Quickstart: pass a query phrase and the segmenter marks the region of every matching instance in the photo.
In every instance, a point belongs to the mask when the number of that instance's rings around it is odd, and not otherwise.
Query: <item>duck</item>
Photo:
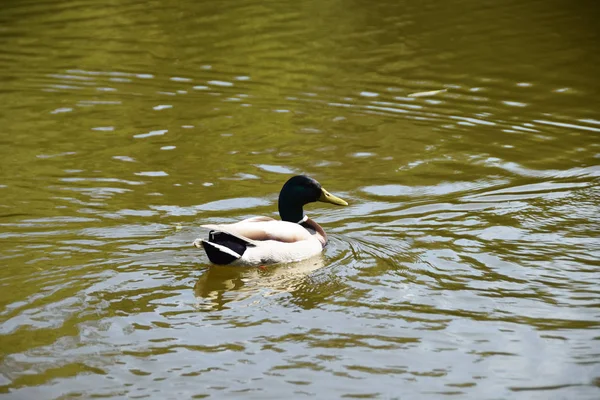
[[[306,175],[296,175],[287,180],[280,191],[278,199],[278,209],[281,220],[265,216],[259,216],[228,224],[207,224],[201,226],[210,230],[207,238],[198,238],[192,243],[195,247],[203,249],[211,263],[219,265],[244,266],[263,266],[267,264],[286,263],[301,261],[321,253],[328,242],[327,235],[321,226],[304,214],[303,206],[315,202],[322,202],[347,207],[347,202],[324,189],[318,181]]]

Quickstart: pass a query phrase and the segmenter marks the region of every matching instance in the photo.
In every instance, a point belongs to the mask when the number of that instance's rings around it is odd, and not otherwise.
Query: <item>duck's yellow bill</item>
[[[333,195],[327,191],[323,188],[322,187],[322,192],[320,197],[319,197],[318,201],[334,204],[336,205],[347,206],[348,204],[347,202]]]

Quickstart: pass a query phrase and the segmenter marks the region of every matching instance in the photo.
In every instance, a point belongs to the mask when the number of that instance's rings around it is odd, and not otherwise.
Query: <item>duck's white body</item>
[[[281,189],[278,201],[278,207],[281,221],[268,217],[255,217],[231,224],[202,225],[210,230],[208,239],[195,239],[194,246],[203,248],[211,262],[222,265],[241,265],[252,266],[275,263],[292,262],[303,260],[320,253],[327,243],[327,237],[323,229],[315,222],[303,214],[303,205],[317,201],[344,206],[348,205],[347,202],[333,195],[323,188],[315,179],[302,175],[298,175],[289,179]]]
[[[254,217],[232,224],[202,225],[212,231],[208,239],[198,239],[193,243],[197,247],[203,247],[212,261],[217,264],[224,263],[231,265],[246,266],[252,266],[285,262],[293,262],[303,260],[320,253],[327,242],[327,236],[321,227],[314,221],[306,217],[299,223],[279,221],[269,217]]]

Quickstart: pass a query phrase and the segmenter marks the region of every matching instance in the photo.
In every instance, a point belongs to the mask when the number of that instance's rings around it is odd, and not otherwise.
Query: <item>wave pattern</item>
[[[592,14],[543,2],[405,2],[353,3],[335,1],[301,3],[247,0],[231,3],[184,1],[173,4],[125,0],[107,3],[75,1],[57,2],[31,0],[6,3],[0,16],[0,122],[7,133],[0,140],[0,392],[13,398],[130,397],[282,397],[439,398],[448,394],[468,398],[598,398],[599,258],[599,134],[596,31]],[[322,257],[261,270],[212,267],[190,244],[201,233],[200,222],[226,222],[258,214],[273,215],[282,181],[296,173],[309,173],[351,204],[345,209],[308,206],[306,211],[326,228],[331,240]]]

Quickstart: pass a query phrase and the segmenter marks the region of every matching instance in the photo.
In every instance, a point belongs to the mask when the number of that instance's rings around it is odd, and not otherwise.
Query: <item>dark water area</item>
[[[17,1],[4,1],[0,13],[0,392],[2,399],[134,398],[171,399],[216,398],[555,399],[600,399],[600,50],[599,8],[594,2],[538,1],[252,1]],[[305,211],[323,226],[331,239],[321,258],[262,269],[211,267],[205,254],[190,244],[207,233],[200,224],[230,222],[256,215],[277,216],[277,193],[290,175],[306,173],[351,204],[346,209],[310,204]]]

